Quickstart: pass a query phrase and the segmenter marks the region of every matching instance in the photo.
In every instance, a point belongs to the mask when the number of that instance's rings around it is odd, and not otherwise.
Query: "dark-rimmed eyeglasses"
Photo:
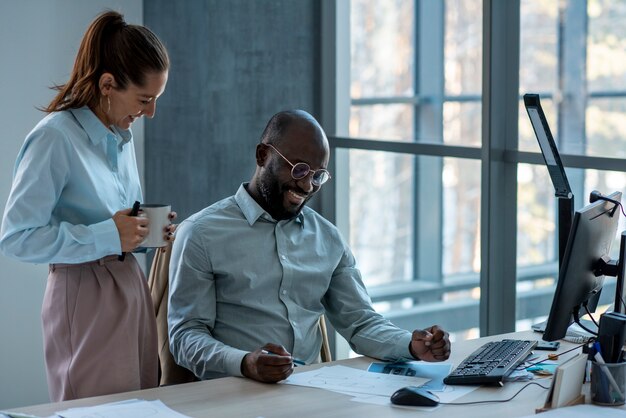
[[[313,185],[318,187],[322,185],[326,182],[331,178],[330,173],[325,169],[312,170],[310,166],[303,162],[299,162],[295,164],[291,163],[281,152],[276,149],[273,145],[266,143],[266,145],[270,147],[280,156],[292,167],[291,171],[291,175],[293,179],[298,180],[302,179],[308,176],[311,172],[313,173],[311,181]]]

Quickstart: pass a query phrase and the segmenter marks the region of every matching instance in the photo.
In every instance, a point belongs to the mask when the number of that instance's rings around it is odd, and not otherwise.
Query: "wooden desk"
[[[415,415],[416,411],[385,406],[381,406],[350,401],[351,397],[319,389],[276,384],[263,384],[244,378],[225,378],[179,385],[43,405],[19,408],[14,410],[39,416],[49,416],[55,412],[74,407],[88,406],[134,398],[149,400],[160,399],[169,407],[183,414],[193,417],[263,417],[267,418],[282,417],[288,418],[325,417],[404,417]],[[443,406],[434,412],[439,415],[444,414],[447,418],[462,417],[485,417],[510,418],[533,414],[536,408],[543,406],[547,391],[533,384],[524,390],[511,402],[456,406]],[[506,338],[527,339],[540,339],[540,334],[528,331],[453,343],[451,360],[455,365],[481,345],[488,341]],[[482,400],[507,399],[527,383],[509,382],[503,387],[483,387],[454,402]],[[365,369],[373,359],[361,357],[356,359],[342,360],[332,363]],[[296,371],[310,370],[322,365],[298,367]],[[576,345],[562,342],[560,352]],[[540,379],[540,384],[550,386],[550,379]]]

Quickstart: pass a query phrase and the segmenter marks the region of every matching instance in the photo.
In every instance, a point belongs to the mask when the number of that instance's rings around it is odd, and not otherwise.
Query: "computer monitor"
[[[553,341],[565,337],[568,327],[574,322],[579,322],[580,317],[588,311],[593,313],[597,305],[604,278],[603,274],[598,276],[598,266],[601,259],[609,257],[610,250],[616,234],[620,212],[616,210],[616,204],[605,200],[599,200],[576,211],[565,250],[564,259],[559,271],[557,285],[543,337],[547,341]],[[619,202],[621,198],[621,192],[615,192],[607,197]]]

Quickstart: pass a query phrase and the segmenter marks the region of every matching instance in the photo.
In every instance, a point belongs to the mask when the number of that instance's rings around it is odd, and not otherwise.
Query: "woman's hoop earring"
[[[102,104],[102,95],[100,98],[100,106],[103,112],[107,115],[110,113],[111,107],[110,98],[108,95],[103,97],[105,97],[107,98],[107,102],[108,106],[107,110],[105,110],[103,105]]]

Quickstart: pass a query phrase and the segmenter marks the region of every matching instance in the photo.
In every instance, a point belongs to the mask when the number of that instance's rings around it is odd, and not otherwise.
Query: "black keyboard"
[[[537,344],[537,341],[523,340],[503,340],[486,343],[467,357],[444,379],[444,383],[452,385],[475,384],[502,384],[503,378],[513,372],[517,366],[525,360]]]

